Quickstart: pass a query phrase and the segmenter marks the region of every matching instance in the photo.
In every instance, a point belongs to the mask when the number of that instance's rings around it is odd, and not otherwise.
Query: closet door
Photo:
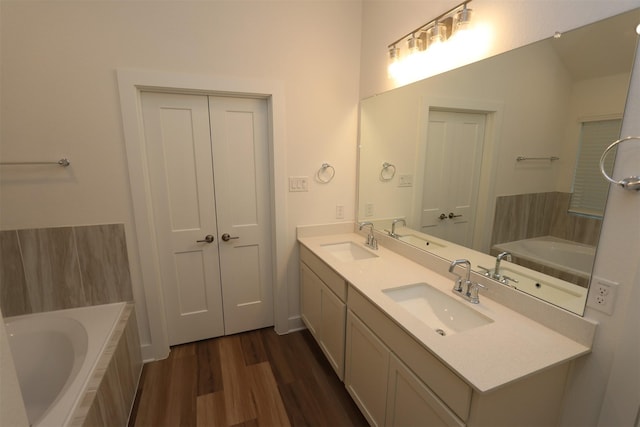
[[[152,200],[157,265],[161,277],[169,343],[174,345],[273,325],[273,315],[268,124],[266,100],[211,97],[204,95],[195,95],[143,92],[141,97],[144,126],[145,153],[150,196]]]
[[[219,243],[225,319],[225,333],[230,334],[273,325],[273,308],[271,244],[271,221],[269,167],[268,120],[266,99],[218,97],[209,97],[211,132],[213,148],[217,217],[220,238]]]
[[[158,266],[163,293],[168,336],[170,345],[199,340],[224,335],[224,330],[214,187],[208,104],[207,96],[143,92],[141,97],[145,133],[144,137],[149,183],[149,193],[152,199],[153,217],[148,219],[154,223]]]

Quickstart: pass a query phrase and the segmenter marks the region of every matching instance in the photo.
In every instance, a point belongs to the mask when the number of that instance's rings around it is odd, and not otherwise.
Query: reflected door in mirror
[[[420,228],[422,232],[470,247],[472,243],[484,139],[485,115],[481,114],[449,111],[430,111],[427,138],[426,158],[424,160],[424,175],[421,220]]]

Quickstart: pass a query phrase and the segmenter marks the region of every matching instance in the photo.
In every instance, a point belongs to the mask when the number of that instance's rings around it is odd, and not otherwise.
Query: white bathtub
[[[75,409],[79,403],[96,364],[111,335],[126,303],[110,304],[10,317],[4,319],[11,350],[29,421],[32,426],[64,426],[68,424]]]
[[[550,236],[539,237],[497,244],[493,248],[499,251],[509,251],[513,256],[527,260],[559,270],[573,274],[579,277],[588,279],[591,273],[595,256],[595,247]]]

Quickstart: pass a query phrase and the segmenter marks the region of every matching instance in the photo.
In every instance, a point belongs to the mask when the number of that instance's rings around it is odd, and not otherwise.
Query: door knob
[[[450,212],[448,216],[449,220],[450,219],[458,217],[460,217],[463,215],[461,214],[456,215],[452,212]]]
[[[446,214],[442,213],[438,218],[441,220],[443,220],[447,218]]]
[[[229,233],[224,233],[221,237],[224,242],[228,241],[232,239],[237,239],[240,237],[238,236],[233,236],[233,237],[228,234]]]
[[[212,243],[214,240],[214,236],[212,235],[206,235],[204,239],[202,240],[197,240],[197,242]]]

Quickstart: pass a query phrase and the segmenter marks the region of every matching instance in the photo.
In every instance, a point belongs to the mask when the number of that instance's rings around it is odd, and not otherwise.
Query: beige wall
[[[345,219],[354,219],[360,23],[360,2],[312,2],[218,1],[198,2],[2,1],[1,115],[2,119],[0,154],[3,160],[56,160],[63,155],[70,157],[72,167],[1,167],[0,230],[124,222],[128,240],[135,299],[140,319],[142,343],[150,342],[137,250],[116,74],[118,67],[283,82],[285,99],[286,176],[313,176],[324,161],[332,163],[337,173],[330,185],[318,185],[311,178],[309,193],[287,193],[287,242],[291,255],[288,317],[298,315],[297,269],[295,259],[295,225],[335,222],[335,205],[345,205]]]
[[[298,314],[294,246],[294,225],[335,221],[335,204],[345,205],[345,220],[354,218],[357,100],[392,87],[386,76],[385,47],[391,41],[459,2],[455,1],[385,2],[359,1],[304,1],[278,2],[258,1],[164,2],[1,1],[0,117],[2,121],[0,155],[4,161],[23,159],[55,159],[66,154],[72,161],[71,169],[1,169],[0,229],[8,229],[124,222],[131,254],[134,295],[140,309],[142,341],[150,339],[145,324],[144,299],[137,264],[130,196],[115,73],[118,67],[276,80],[284,82],[286,98],[287,175],[313,175],[323,161],[331,162],[337,170],[333,185],[311,185],[310,193],[291,193],[287,199],[288,240],[292,254],[289,266],[289,316]],[[640,214],[640,196],[616,189],[610,197],[595,273],[621,283],[616,310],[612,318],[587,309],[587,316],[600,322],[593,354],[582,360],[573,374],[562,425],[596,425],[613,363],[614,350],[625,336],[618,336],[638,267],[633,254],[640,253],[638,222]],[[550,2],[474,0],[473,7],[499,31],[490,54],[499,53],[551,35],[555,31],[573,28],[638,6],[638,1],[583,0]],[[640,153],[631,146],[623,150],[615,170],[622,176],[637,173]],[[634,94],[626,113],[631,117],[640,117],[640,72],[633,79]],[[640,134],[640,123],[625,122],[623,134]]]
[[[585,316],[600,322],[592,354],[578,361],[571,377],[561,426],[596,426],[630,425],[634,422],[640,399],[637,377],[625,377],[621,372],[637,373],[631,357],[614,357],[617,348],[627,350],[632,346],[626,345],[628,334],[637,332],[623,327],[628,311],[637,310],[637,301],[629,302],[640,271],[636,256],[640,251],[640,195],[615,188],[610,192],[594,274],[620,283],[614,316],[607,316],[587,307]],[[595,1],[587,0],[544,2],[535,1],[475,0],[471,4],[480,19],[489,23],[494,30],[495,38],[489,55],[515,48],[552,35],[556,31],[565,31],[640,6],[639,1]],[[406,1],[399,8],[397,2],[385,1],[364,1],[362,29],[361,96],[366,97],[392,88],[392,82],[386,77],[385,47],[391,42],[458,3],[454,1]],[[619,177],[637,175],[640,162],[640,143],[622,146],[617,158],[614,176]],[[640,118],[640,55],[637,55],[626,112],[628,118]],[[640,135],[640,121],[627,119],[623,124],[622,135]],[[619,405],[609,404],[599,420],[601,404],[606,397],[606,402],[625,402]]]

